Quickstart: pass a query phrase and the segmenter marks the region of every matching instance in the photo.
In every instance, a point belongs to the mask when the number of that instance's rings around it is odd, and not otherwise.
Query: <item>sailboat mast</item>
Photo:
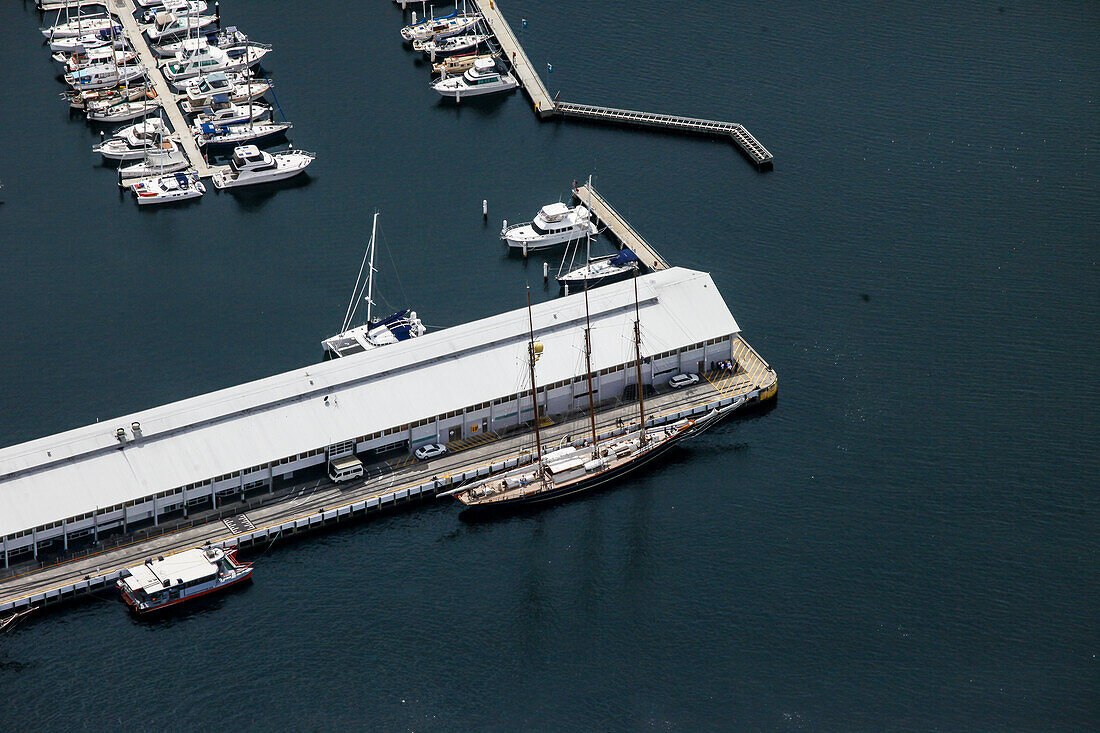
[[[370,243],[370,253],[368,275],[368,287],[366,300],[367,304],[367,323],[369,324],[371,320],[373,304],[372,294],[373,290],[373,276],[375,269],[373,265],[375,252],[375,240],[377,220],[379,213],[375,212],[372,225],[372,233]]]
[[[534,411],[534,421],[536,442],[537,458],[537,465],[541,468],[542,454],[540,428],[539,425],[539,412],[535,379],[535,362],[536,358],[534,337],[533,330],[533,318],[531,304],[530,288],[528,285],[527,292],[527,302],[529,317],[529,333],[530,335],[528,347],[530,376],[531,380],[532,400]]]
[[[597,442],[597,437],[594,413],[594,406],[591,355],[592,351],[591,336],[591,331],[588,296],[587,278],[584,279],[584,295],[586,315],[585,344],[586,368],[590,424],[592,436],[593,452],[594,458],[599,450],[596,446]]]
[[[637,270],[634,271],[634,286],[636,317],[634,326],[636,357],[635,363],[636,369],[637,387],[640,415],[640,440],[643,448],[646,444],[645,416],[640,349],[640,312],[638,295],[637,276]]]

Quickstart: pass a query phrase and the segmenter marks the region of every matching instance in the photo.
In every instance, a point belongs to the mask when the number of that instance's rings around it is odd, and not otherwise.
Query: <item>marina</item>
[[[648,241],[642,238],[626,220],[595,190],[591,183],[574,186],[573,196],[576,200],[591,208],[592,213],[600,224],[606,228],[623,247],[630,249],[648,270],[657,271],[667,269],[669,264]]]

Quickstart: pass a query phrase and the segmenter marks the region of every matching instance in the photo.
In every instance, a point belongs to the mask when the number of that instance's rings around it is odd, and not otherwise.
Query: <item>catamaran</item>
[[[481,95],[512,90],[518,86],[517,82],[511,74],[499,72],[496,67],[497,61],[492,58],[485,58],[475,61],[473,65],[459,76],[447,78],[443,78],[432,83],[431,87],[442,96],[456,98]]]
[[[535,462],[501,475],[486,478],[471,485],[444,492],[439,496],[453,496],[470,511],[481,512],[498,511],[556,501],[575,494],[600,487],[633,473],[665,454],[680,441],[707,428],[721,417],[725,409],[711,411],[696,419],[684,419],[668,425],[647,429],[642,382],[640,343],[640,315],[635,280],[635,367],[639,415],[637,424],[623,434],[600,440],[596,432],[591,375],[591,327],[588,317],[587,287],[585,291],[586,315],[585,344],[591,434],[580,448],[572,446],[544,455],[540,431],[540,414],[537,396],[535,364],[543,351],[542,343],[535,342],[529,290],[528,303],[530,336],[527,345],[527,361],[529,365],[536,447]]]
[[[178,202],[202,196],[206,191],[205,186],[200,179],[197,172],[192,169],[163,176],[142,179],[127,185],[134,194],[139,205],[161,204]]]
[[[376,320],[372,318],[374,261],[377,221],[379,214],[375,213],[372,225],[372,234],[366,250],[340,333],[321,341],[325,360],[347,356],[423,335],[427,330],[414,310],[398,311],[387,317]],[[367,323],[351,328],[360,300],[367,302]],[[367,272],[366,282],[363,277],[365,268]]]
[[[235,148],[227,171],[219,171],[213,174],[212,179],[215,188],[220,189],[279,181],[292,177],[302,172],[316,157],[314,153],[300,150],[283,151],[272,154],[260,150],[254,145],[246,145]]]
[[[116,584],[125,602],[135,613],[144,614],[165,609],[195,598],[213,593],[246,581],[252,581],[253,564],[237,561],[235,549],[227,551],[210,545],[203,548],[196,548],[165,557],[147,560],[144,564],[125,569]]]
[[[535,250],[577,240],[597,233],[588,208],[579,205],[572,208],[561,202],[543,206],[532,221],[508,226],[506,221],[500,236],[512,249]]]

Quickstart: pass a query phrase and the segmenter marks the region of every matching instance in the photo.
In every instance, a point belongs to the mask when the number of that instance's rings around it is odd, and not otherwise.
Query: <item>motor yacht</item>
[[[119,66],[112,64],[97,64],[72,72],[66,73],[64,77],[65,82],[75,90],[93,90],[114,87],[140,78],[145,75],[145,67],[141,65]]]
[[[455,98],[487,94],[515,89],[518,85],[514,77],[508,73],[500,73],[497,69],[495,59],[487,58],[475,61],[472,67],[463,72],[460,76],[440,79],[432,83],[431,87],[442,96]]]
[[[88,50],[82,49],[74,53],[55,52],[51,57],[56,61],[64,65],[66,71],[70,72],[79,70],[86,67],[99,64],[114,64],[125,65],[137,62],[137,54],[131,49],[114,49],[109,45]]]
[[[256,102],[239,104],[230,102],[226,95],[215,95],[210,104],[200,109],[194,119],[194,123],[199,124],[208,123],[216,125],[224,125],[244,123],[259,120],[272,113],[272,107],[264,103]]]
[[[230,102],[239,103],[257,99],[272,88],[271,80],[252,80],[244,72],[227,74],[218,72],[190,80],[186,90],[186,96],[179,104],[186,114],[197,114],[202,108],[211,105],[215,96],[225,95]]]
[[[216,17],[204,15],[194,16],[177,16],[172,13],[159,13],[156,17],[154,23],[146,28],[146,34],[152,43],[164,42],[193,33],[203,32],[217,21]]]
[[[145,10],[140,16],[140,21],[147,25],[155,24],[157,15],[163,13],[170,13],[178,17],[199,16],[208,9],[207,3],[202,0],[164,0],[160,8]]]
[[[197,173],[191,170],[163,176],[141,179],[129,186],[135,195],[138,205],[172,203],[199,197],[205,194],[206,190]]]
[[[218,72],[227,72],[238,71],[255,66],[272,48],[265,44],[249,43],[233,49],[223,49],[216,46],[208,46],[166,64],[162,68],[165,78],[178,90],[182,91],[186,89],[190,80],[198,76]]]
[[[183,170],[188,167],[189,163],[182,150],[176,147],[168,149],[156,149],[148,150],[143,158],[137,163],[126,166],[121,166],[118,170],[119,186],[128,187],[140,179],[161,176]]]
[[[230,26],[214,34],[188,38],[159,45],[153,47],[153,51],[158,57],[167,58],[175,58],[188,55],[192,52],[204,49],[210,46],[225,49],[248,44],[248,37],[234,26]]]
[[[215,188],[219,189],[272,182],[286,179],[301,173],[316,157],[314,153],[298,150],[269,153],[259,150],[254,144],[235,147],[229,166],[229,170],[216,172],[211,179]]]
[[[160,117],[153,117],[141,122],[119,129],[114,135],[93,147],[92,151],[102,154],[105,158],[117,160],[133,160],[143,157],[147,149],[165,149],[164,145],[175,146],[176,142],[162,139],[170,132]]]
[[[563,203],[554,203],[542,207],[533,221],[502,227],[501,237],[512,249],[535,250],[579,239],[596,233],[596,227],[587,208],[581,205],[571,208]]]

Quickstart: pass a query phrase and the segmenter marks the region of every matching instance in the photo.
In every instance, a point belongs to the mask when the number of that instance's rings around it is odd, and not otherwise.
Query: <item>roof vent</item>
[[[131,424],[131,428],[135,439],[141,436],[141,427],[139,421],[133,421]]]
[[[125,428],[121,427],[116,430],[116,436],[117,440],[121,443],[126,443],[126,435]]]

